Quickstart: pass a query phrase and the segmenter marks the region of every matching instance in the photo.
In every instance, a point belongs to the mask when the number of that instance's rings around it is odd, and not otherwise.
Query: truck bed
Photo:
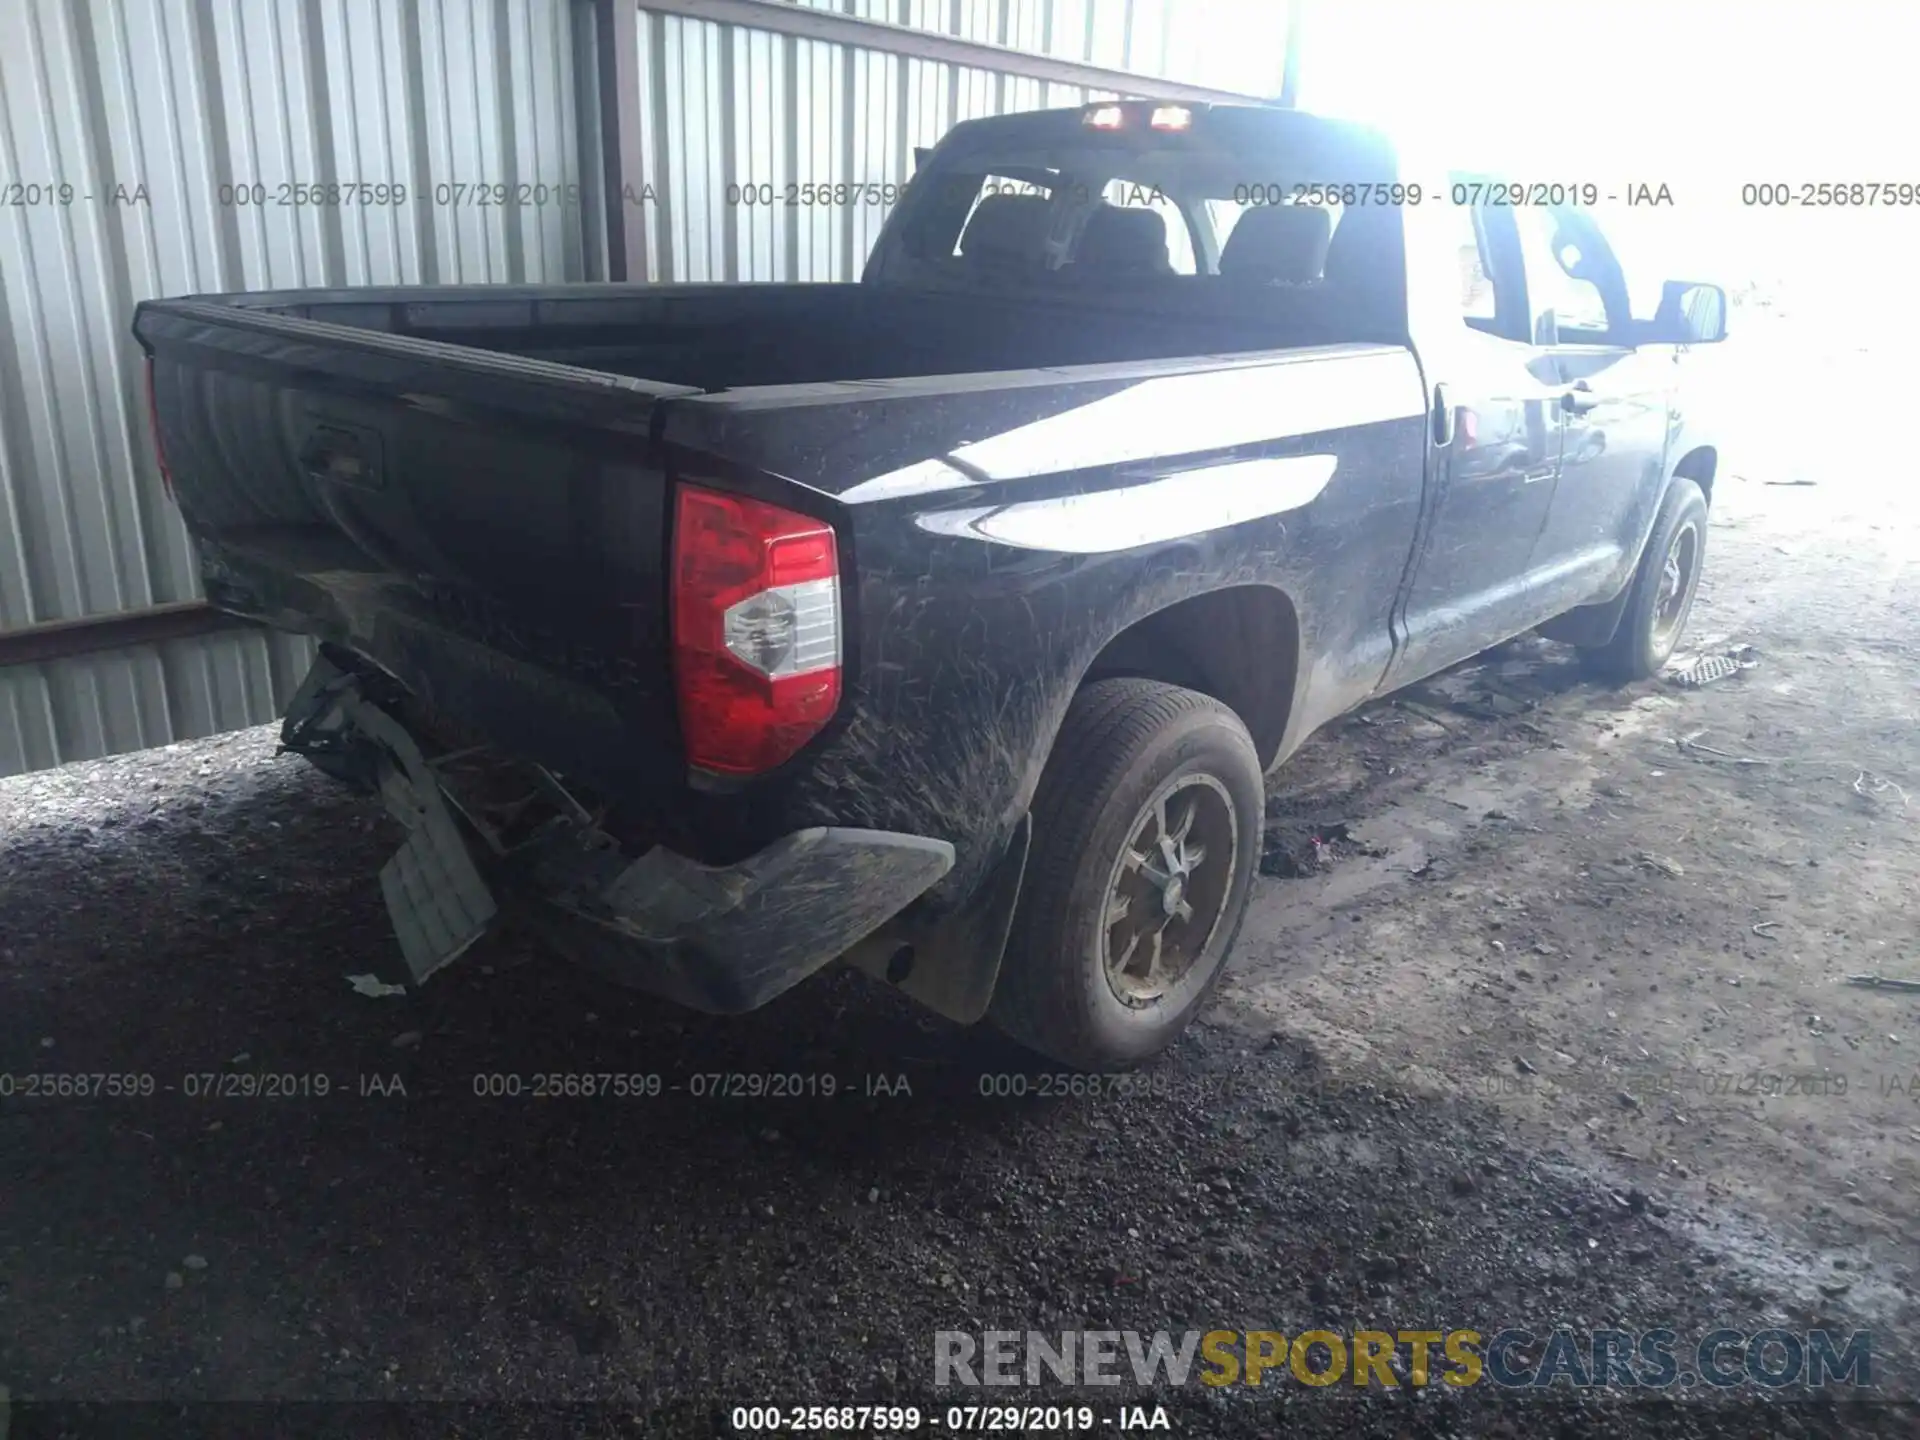
[[[1123,294],[1089,286],[1005,294],[824,283],[645,286],[458,287],[255,293],[210,299],[210,303],[705,390],[1052,367],[1232,352],[1355,338],[1353,311],[1335,314],[1317,293],[1257,294],[1216,276],[1182,276],[1131,284]]]
[[[134,328],[150,358],[157,430],[215,605],[326,641],[394,676],[447,731],[571,775],[647,825],[643,836],[705,861],[732,861],[817,814],[887,828],[895,804],[985,830],[984,856],[1012,820],[1000,813],[1024,763],[981,736],[979,761],[949,764],[934,792],[849,793],[845,763],[795,764],[730,794],[690,781],[679,737],[668,630],[669,509],[675,480],[750,493],[833,525],[846,544],[842,579],[853,690],[837,724],[892,752],[896,740],[864,732],[865,694],[894,682],[886,634],[899,599],[930,581],[996,596],[1007,584],[977,542],[939,539],[917,524],[928,482],[947,508],[978,502],[987,487],[1014,499],[1050,475],[1219,455],[1270,436],[1273,364],[1302,373],[1284,389],[1330,428],[1343,424],[1346,367],[1285,366],[1279,337],[1348,341],[1299,351],[1302,361],[1381,349],[1353,343],[1352,320],[1281,292],[1264,312],[1203,276],[1198,287],[1122,309],[1096,296],[1017,300],[863,285],[627,286],[283,292],[143,303]],[[914,641],[971,653],[979,613],[918,616]],[[956,887],[973,881],[971,846],[956,866]],[[1005,601],[1039,624],[1040,612],[1008,591]],[[1053,701],[1021,723],[1055,724]],[[1063,613],[1061,635],[1086,628]],[[1047,581],[1046,607],[1066,592]]]

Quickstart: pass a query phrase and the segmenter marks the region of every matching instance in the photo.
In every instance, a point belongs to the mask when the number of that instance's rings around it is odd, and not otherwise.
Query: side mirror
[[[924,146],[915,146],[912,150],[914,166],[916,173],[932,153],[932,147]]]
[[[1655,342],[1691,345],[1720,342],[1726,338],[1727,296],[1722,286],[1702,282],[1668,281],[1663,288],[1662,299],[1653,324]]]

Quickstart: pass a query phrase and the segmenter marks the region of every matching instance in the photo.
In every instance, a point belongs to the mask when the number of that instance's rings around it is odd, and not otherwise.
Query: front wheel
[[[1138,1063],[1170,1045],[1195,1015],[1218,979],[1244,919],[1265,821],[1263,776],[1255,748],[1238,716],[1211,697],[1160,682],[1127,678],[1086,685],[1072,702],[1035,795],[1033,849],[990,1014],[997,1026],[1023,1044],[1062,1063],[1088,1070],[1119,1069]]]
[[[1611,642],[1582,652],[1589,666],[1605,679],[1625,683],[1655,676],[1673,653],[1689,617],[1703,568],[1708,512],[1700,486],[1688,478],[1675,478],[1667,492],[1633,580],[1629,599]]]

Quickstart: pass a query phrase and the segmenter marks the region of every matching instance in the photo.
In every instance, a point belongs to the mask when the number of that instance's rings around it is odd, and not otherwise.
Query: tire
[[[1605,645],[1582,650],[1583,658],[1596,675],[1615,683],[1630,683],[1656,675],[1675,649],[1690,615],[1704,564],[1708,513],[1704,497],[1696,482],[1680,476],[1672,482],[1663,501],[1634,577],[1629,598],[1613,638]],[[1672,589],[1673,576],[1668,569],[1670,559],[1680,568],[1679,589]]]
[[[1082,1070],[1123,1070],[1162,1051],[1178,1037],[1211,993],[1243,923],[1260,848],[1265,807],[1262,767],[1246,728],[1230,709],[1208,696],[1157,681],[1130,678],[1094,681],[1075,695],[1032,803],[1033,848],[989,1015],[998,1028],[1027,1047]]]

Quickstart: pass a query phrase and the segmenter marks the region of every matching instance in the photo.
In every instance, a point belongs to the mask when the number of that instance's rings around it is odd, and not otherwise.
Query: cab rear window
[[[912,260],[947,278],[993,285],[1106,280],[1120,285],[1162,277],[1240,274],[1263,283],[1317,283],[1332,236],[1353,208],[1331,203],[1300,204],[1300,192],[1382,189],[1392,170],[1385,151],[1355,155],[1350,132],[1343,138],[1307,117],[1237,111],[1218,121],[1198,110],[1190,124],[1171,134],[1146,124],[1140,113],[1103,133],[1087,133],[1068,111],[977,122],[960,143],[942,147],[910,190],[895,236]]]
[[[1183,123],[1158,124],[1158,112],[1187,109],[1126,103],[968,121],[928,154],[867,268],[869,280],[1010,294],[1070,292],[1079,300],[1153,308],[1235,310],[1241,291],[1258,287],[1263,305],[1281,290],[1297,292],[1297,306],[1357,305],[1384,317],[1405,312],[1400,216],[1388,197],[1413,187],[1394,183],[1398,169],[1385,138],[1361,127],[1276,109],[1194,107]],[[1316,295],[1328,287],[1329,260],[1342,254],[1340,294]]]

